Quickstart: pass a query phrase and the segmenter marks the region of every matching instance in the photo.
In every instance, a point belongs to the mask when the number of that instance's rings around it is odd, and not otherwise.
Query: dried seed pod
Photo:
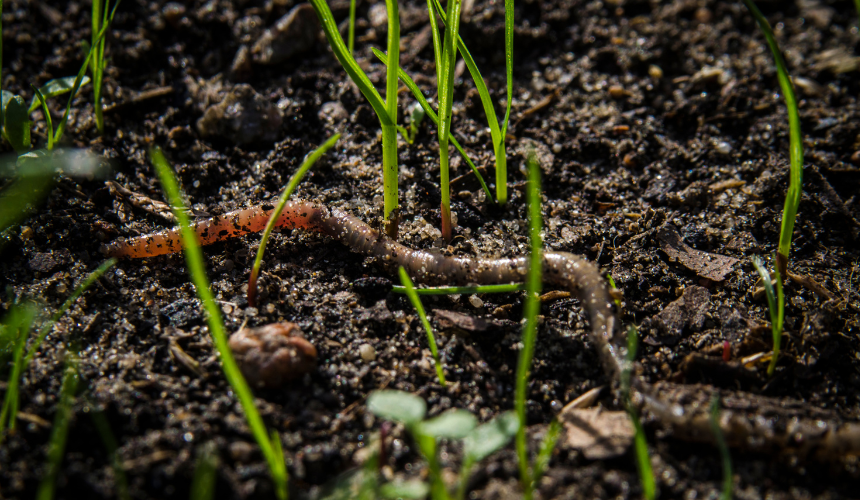
[[[296,324],[287,322],[271,324],[256,328],[244,328],[231,335],[229,345],[245,378],[254,387],[276,388],[309,372],[316,366],[317,351],[313,345],[302,337],[303,333]]]

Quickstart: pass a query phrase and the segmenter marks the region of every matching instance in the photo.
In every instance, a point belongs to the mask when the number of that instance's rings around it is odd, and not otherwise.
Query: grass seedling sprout
[[[474,60],[461,38],[457,35],[457,43],[458,49],[472,77],[481,100],[490,128],[496,165],[496,198],[498,203],[504,205],[507,201],[507,164],[505,144],[505,136],[499,124],[492,99],[490,95],[486,84]],[[442,8],[439,0],[427,0],[433,2],[435,7],[445,21]],[[512,50],[512,37],[511,39],[511,52]]]
[[[743,0],[755,19],[764,35],[768,45],[773,55],[779,82],[784,98],[788,114],[790,137],[790,180],[783,211],[776,265],[779,275],[786,276],[792,236],[802,192],[803,156],[803,148],[799,116],[794,88],[789,75],[785,62],[770,25],[752,0]]]
[[[350,53],[339,32],[330,9],[324,0],[309,0],[316,12],[323,30],[336,57],[348,75],[368,101],[380,120],[382,131],[384,219],[389,222],[392,211],[398,207],[398,193],[397,178],[398,166],[397,143],[397,77],[399,65],[399,17],[396,0],[385,0],[388,13],[388,52],[397,63],[387,69],[387,101],[383,100],[367,76]],[[390,236],[396,236],[397,224],[389,224],[387,231]]]
[[[72,411],[72,406],[79,380],[78,368],[79,360],[78,354],[70,350],[66,356],[67,360],[57,408],[53,424],[51,436],[48,445],[46,471],[43,476],[36,496],[37,500],[53,500],[54,494],[56,479],[65,450]]]
[[[190,498],[193,500],[210,500],[214,498],[215,492],[215,482],[219,461],[216,447],[212,441],[208,441],[198,448],[197,458],[194,475],[192,481]]]
[[[8,429],[15,429],[19,398],[18,397],[21,375],[32,360],[44,340],[55,324],[88,288],[110,268],[116,263],[116,259],[109,259],[103,263],[94,271],[88,275],[67,299],[41,327],[36,338],[24,356],[24,348],[32,320],[28,323],[26,332],[19,331],[21,345],[16,347],[12,372],[4,399],[2,412],[0,412],[0,434],[6,427],[8,423]]]
[[[451,219],[450,204],[449,163],[449,153],[450,133],[453,104],[453,88],[457,47],[455,41],[458,37],[461,7],[461,0],[448,0],[445,16],[445,33],[442,43],[442,50],[441,57],[437,58],[441,65],[437,82],[438,119],[438,137],[440,152],[440,175],[442,236],[447,241],[451,240],[453,231]]]
[[[97,128],[100,135],[104,135],[104,124],[102,102],[102,88],[105,65],[105,37],[97,35],[109,22],[108,14],[109,0],[102,3],[102,0],[92,0],[92,47],[95,51],[93,54],[93,64],[91,70],[93,76],[94,108]]]
[[[723,464],[723,485],[720,500],[731,500],[733,495],[733,474],[731,456],[720,426],[720,396],[715,392],[711,400],[710,411],[710,424],[718,448],[720,452]]]
[[[256,299],[257,281],[262,262],[263,257],[268,240],[274,228],[275,224],[283,210],[289,198],[295,190],[307,172],[316,162],[324,154],[339,140],[341,134],[339,133],[334,135],[327,140],[319,147],[307,155],[297,171],[291,178],[287,186],[281,195],[277,205],[268,222],[263,234],[252,268],[249,279],[247,296],[249,305],[256,308]]]
[[[219,306],[215,303],[213,295],[210,289],[203,262],[203,255],[196,237],[192,229],[182,199],[178,183],[163,153],[154,147],[150,152],[151,161],[155,168],[180,228],[187,267],[198,296],[206,311],[207,321],[214,344],[220,355],[223,371],[243,409],[247,423],[267,462],[274,484],[277,497],[282,500],[287,499],[287,472],[279,438],[274,431],[270,437],[254,402],[254,397],[248,384],[242,374],[228,345],[228,341]]]
[[[779,355],[783,328],[784,316],[784,296],[782,279],[778,269],[775,269],[774,274],[776,278],[776,292],[771,276],[757,257],[752,260],[753,265],[761,278],[765,289],[771,321],[773,344],[773,351],[768,369],[768,375],[772,376],[774,372]]]
[[[0,416],[0,442],[5,435],[5,429],[13,429],[17,414],[18,396],[18,385],[23,367],[22,358],[31,327],[37,315],[37,308],[35,304],[27,302],[28,303],[14,305],[4,318],[0,334],[0,361],[6,366],[11,349],[11,357],[14,362],[8,381],[2,412]]]
[[[53,150],[54,146],[54,137],[52,131],[54,130],[51,115],[44,97],[41,91],[35,85],[31,85],[32,88],[42,108],[46,121],[48,132],[48,137],[47,150]]]
[[[551,459],[554,450],[562,431],[563,427],[556,417],[551,422],[541,443],[537,457],[536,457],[532,473],[532,478],[533,484],[537,484],[540,479],[543,475],[547,468]]]
[[[498,285],[464,286],[414,288],[414,292],[418,295],[449,295],[466,294],[489,293],[507,293],[521,291],[526,289],[526,285],[522,284],[502,284]],[[407,288],[404,286],[395,286],[392,287],[392,292],[399,293],[407,293]]]
[[[527,159],[528,173],[528,182],[526,187],[529,218],[530,250],[526,297],[524,307],[523,347],[520,351],[516,375],[515,408],[520,424],[516,437],[516,447],[519,463],[521,485],[526,499],[531,499],[534,486],[527,456],[526,429],[526,405],[528,382],[537,333],[537,318],[540,308],[540,295],[542,288],[542,237],[540,166],[533,151],[530,151]]]
[[[425,112],[431,119],[438,128],[439,120],[438,116],[434,111],[413,79],[401,68],[399,71],[399,77],[412,93]],[[449,136],[451,142],[465,160],[475,175],[481,185],[489,200],[493,200],[493,196],[478,169],[459,143],[453,135]],[[378,49],[373,48],[373,53],[380,59],[382,63],[387,65],[387,56]]]
[[[627,362],[621,375],[622,396],[626,410],[634,428],[634,450],[644,497],[648,500],[656,498],[657,489],[649,454],[645,433],[637,412],[630,399],[630,385],[631,373],[638,348],[638,332],[634,326],[630,326],[628,333],[628,343]]]
[[[447,386],[433,330],[429,322],[424,308],[413,285],[413,283],[405,269],[401,266],[399,269],[399,275],[406,294],[419,316],[426,332],[429,346],[435,361],[435,367],[438,379],[442,387]]]

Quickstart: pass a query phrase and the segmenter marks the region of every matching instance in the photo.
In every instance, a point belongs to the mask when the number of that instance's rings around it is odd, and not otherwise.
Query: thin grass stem
[[[79,380],[78,369],[78,354],[69,350],[68,354],[57,408],[53,424],[51,437],[48,444],[46,471],[43,476],[36,496],[37,500],[53,500],[57,476],[66,446],[73,403]]]
[[[634,428],[634,451],[644,499],[653,500],[657,494],[656,482],[650,460],[646,437],[637,412],[630,400],[630,382],[632,370],[638,348],[638,333],[635,327],[631,326],[628,331],[628,341],[627,360],[621,375],[622,398],[629,417]]]
[[[405,269],[401,266],[399,269],[399,275],[407,296],[418,314],[426,332],[429,346],[435,361],[435,367],[438,379],[440,383],[443,387],[447,385],[437,347],[433,330],[427,318],[426,312],[417,294],[412,281]]]
[[[537,319],[540,308],[540,295],[542,288],[542,237],[540,166],[532,150],[527,159],[528,173],[527,195],[529,218],[530,250],[529,265],[527,276],[527,293],[524,306],[523,346],[520,352],[517,368],[515,398],[515,408],[520,424],[516,437],[516,448],[519,462],[521,486],[526,499],[532,499],[534,483],[527,454],[526,421],[526,406],[528,382],[537,334]]]
[[[38,313],[38,309],[35,304],[27,302],[23,304],[17,304],[5,315],[0,333],[5,349],[12,343],[12,354],[13,366],[9,377],[0,418],[0,441],[1,443],[7,429],[14,429],[17,415],[19,387],[20,380],[24,365],[22,358],[32,325]]]
[[[32,88],[39,101],[46,119],[48,141],[47,146],[48,151],[53,150],[54,144],[53,130],[52,118],[44,97],[40,90],[36,86],[31,84],[31,88]]]
[[[279,443],[275,444],[270,439],[263,421],[255,405],[253,394],[242,374],[229,347],[221,312],[210,289],[203,262],[203,255],[197,238],[190,226],[190,222],[183,203],[178,183],[166,159],[159,149],[153,148],[150,152],[151,161],[156,170],[173,212],[179,223],[187,267],[198,296],[206,311],[207,321],[214,344],[220,355],[223,371],[241,405],[250,429],[266,459],[278,499],[287,499],[287,482],[288,478],[283,454],[276,453]]]
[[[292,177],[280,197],[278,203],[268,221],[260,242],[250,275],[247,294],[248,302],[251,307],[256,307],[256,298],[257,282],[263,258],[268,241],[277,221],[281,214],[288,200],[308,171],[316,162],[323,155],[339,140],[342,134],[338,133],[327,139],[324,143],[309,154]]]
[[[505,138],[499,124],[493,102],[486,84],[473,58],[464,43],[461,37],[457,36],[457,42],[458,50],[464,61],[472,77],[481,100],[490,128],[496,165],[496,203],[503,205],[507,200],[506,179],[507,175],[505,142]],[[439,0],[432,0],[444,24],[446,21],[442,15],[443,11]]]
[[[461,0],[449,0],[447,4],[447,11],[445,15],[445,33],[442,43],[442,49],[440,79],[437,80],[437,98],[439,105],[439,113],[438,136],[440,151],[440,175],[442,236],[447,241],[451,240],[453,231],[450,208],[449,161],[449,147],[453,100],[453,90],[457,44],[461,7]]]
[[[778,79],[786,105],[789,123],[790,141],[790,180],[783,211],[776,266],[780,274],[786,276],[788,260],[794,226],[802,193],[803,153],[803,148],[799,116],[794,88],[789,75],[786,64],[769,23],[752,0],[743,0],[755,19],[765,37],[773,56],[777,72]]]
[[[191,486],[191,494],[190,496],[192,500],[212,500],[215,496],[215,482],[217,474],[217,468],[219,464],[219,460],[214,442],[208,441],[201,446],[198,450],[196,464]]]
[[[349,16],[348,33],[348,48],[349,54],[354,55],[355,22],[356,16],[356,8],[357,0],[350,0]]]
[[[400,80],[407,86],[421,106],[437,127],[439,126],[439,120],[438,116],[424,96],[420,89],[411,77],[401,68],[399,71]],[[492,194],[478,169],[459,143],[452,134],[450,138],[451,143],[465,160],[475,175],[482,187],[488,199],[494,201]],[[387,65],[387,56],[377,48],[373,48],[372,51],[382,63]]]

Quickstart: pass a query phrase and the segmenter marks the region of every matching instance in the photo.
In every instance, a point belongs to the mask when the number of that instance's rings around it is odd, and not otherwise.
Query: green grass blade
[[[656,499],[657,489],[652,466],[650,460],[646,437],[638,415],[630,400],[630,378],[638,347],[638,333],[635,327],[631,326],[628,331],[628,346],[626,363],[621,375],[621,382],[622,398],[629,417],[634,427],[634,451],[644,497],[648,500]]]
[[[107,420],[103,413],[90,404],[89,413],[96,429],[101,438],[110,458],[117,490],[117,497],[123,500],[130,500],[131,498],[129,491],[127,478],[122,464],[117,453],[118,449],[118,445]]]
[[[441,39],[438,27],[436,13],[433,4],[433,0],[427,0],[428,12],[431,29],[434,52],[434,59],[437,82],[437,88],[442,78],[441,75],[441,71],[442,61],[441,63],[442,50]]]
[[[437,127],[439,126],[439,118],[413,79],[401,68],[399,71],[400,80],[407,86],[426,113]],[[475,175],[486,194],[488,200],[494,200],[490,191],[482,176],[473,162],[453,135],[449,138],[451,142],[465,160]],[[382,63],[387,65],[387,57],[380,49],[372,48],[373,52]]]
[[[341,64],[348,75],[358,87],[372,107],[383,125],[394,125],[387,111],[385,103],[367,76],[350,53],[339,32],[330,9],[324,0],[309,0],[314,8],[334,54]]]
[[[400,29],[398,5],[397,0],[385,0],[388,20],[387,53],[391,62],[386,68],[386,106],[387,112],[393,125],[383,125],[383,181],[384,219],[388,220],[391,212],[399,206],[398,191],[398,161],[396,127],[398,115],[398,80],[400,36]],[[396,236],[396,227],[390,227],[389,235]]]
[[[440,78],[437,82],[439,109],[438,137],[440,150],[440,175],[442,236],[447,241],[451,240],[453,231],[450,207],[449,158],[450,129],[452,116],[455,64],[457,53],[457,45],[461,6],[461,0],[449,0],[445,17],[445,33],[442,43],[442,49]]]
[[[2,59],[3,45],[2,41],[3,37],[2,28],[2,20],[3,2],[4,1],[0,0],[0,85],[2,85]],[[5,130],[5,102],[0,102],[0,131]],[[860,2],[860,0],[856,0],[856,1]]]
[[[215,492],[215,484],[219,462],[216,446],[212,441],[208,441],[201,446],[198,450],[195,471],[192,479],[190,499],[195,500],[210,500],[214,498]]]
[[[76,77],[72,89],[71,94],[67,103],[64,114],[58,126],[54,136],[54,143],[59,142],[62,137],[69,117],[73,99],[77,94],[91,60],[93,56],[98,44],[94,44],[90,49],[79,72]],[[103,25],[96,40],[102,41],[113,20],[115,12],[121,1],[117,0],[109,16],[107,23]]]
[[[522,284],[502,284],[498,285],[464,286],[415,288],[414,291],[417,295],[449,295],[466,294],[489,293],[507,293],[521,291],[526,289],[526,285]],[[392,292],[399,293],[407,293],[407,287],[396,285],[392,287]]]
[[[786,275],[788,260],[793,230],[802,192],[803,158],[803,148],[799,116],[794,88],[789,75],[785,62],[768,21],[764,17],[752,0],[743,0],[755,19],[764,35],[773,55],[779,82],[784,98],[788,114],[790,137],[790,181],[784,206],[780,234],[777,267],[781,275]]]
[[[31,362],[42,343],[55,324],[68,310],[87,289],[118,261],[112,258],[102,263],[98,268],[88,275],[60,307],[52,316],[49,321],[44,324],[40,330],[38,336],[28,352],[25,361],[25,367]]]
[[[473,58],[460,37],[457,37],[458,50],[464,61],[472,77],[481,100],[488,122],[491,133],[496,164],[496,199],[499,204],[505,204],[507,200],[507,170],[506,166],[505,137],[500,129],[494,105],[485,82]],[[443,11],[439,0],[433,0],[438,13]],[[445,23],[444,15],[440,15]]]
[[[278,498],[287,499],[287,482],[283,454],[277,455],[275,448],[270,440],[264,423],[256,407],[251,389],[242,375],[229,346],[220,308],[215,302],[210,289],[203,262],[203,255],[197,238],[190,226],[189,219],[183,203],[177,181],[166,159],[159,149],[153,148],[150,152],[150,156],[171,206],[180,226],[187,267],[198,296],[206,311],[207,321],[215,346],[220,355],[223,371],[242,407],[249,427],[265,458],[272,476]]]
[[[77,388],[79,379],[77,368],[78,362],[78,355],[70,351],[67,355],[67,361],[57,408],[53,424],[52,434],[48,446],[46,470],[43,476],[36,496],[37,500],[51,500],[54,496],[56,479],[64,453],[68,435],[69,425],[72,413],[72,406]]]
[[[752,262],[764,285],[772,327],[773,351],[771,360],[768,370],[768,375],[772,376],[775,369],[780,350],[782,333],[782,325],[784,317],[784,298],[781,275],[777,269],[774,273],[777,279],[776,291],[771,277],[759,259],[755,257]]]
[[[5,103],[5,122],[4,133],[6,138],[18,154],[22,153],[30,149],[31,141],[31,123],[27,109],[28,109],[22,97],[14,95]]]
[[[720,500],[731,500],[733,495],[733,476],[731,456],[729,452],[729,449],[722,432],[719,421],[720,413],[720,396],[715,392],[711,400],[710,413],[710,423],[713,434],[723,462],[723,488],[720,496]]]
[[[37,98],[39,104],[40,102],[46,121],[48,136],[47,148],[49,151],[53,149],[54,145],[53,136],[53,129],[52,118],[46,102],[41,90],[32,85],[31,86],[35,94],[34,102]]]
[[[405,269],[401,266],[399,269],[399,274],[407,295],[410,301],[418,314],[425,329],[430,349],[435,361],[435,367],[440,384],[444,387],[446,383],[442,366],[437,347],[433,330],[427,318],[425,310],[416,292],[412,282]]]
[[[515,24],[514,11],[514,0],[505,0],[505,53],[506,65],[507,93],[506,110],[501,132],[502,139],[506,136],[511,111],[513,92],[513,41]]]
[[[519,463],[521,485],[526,499],[531,499],[533,491],[533,483],[527,454],[526,431],[527,424],[526,415],[526,405],[528,382],[537,334],[537,317],[540,310],[540,295],[542,287],[542,241],[540,233],[542,233],[540,167],[533,150],[527,160],[529,181],[526,188],[529,214],[530,249],[529,266],[527,277],[527,294],[524,306],[525,325],[523,329],[523,346],[519,356],[516,378],[515,407],[520,424],[516,439],[516,446]]]
[[[548,466],[554,450],[561,433],[563,426],[557,419],[553,419],[548,428],[540,447],[533,470],[533,484],[537,484]]]
[[[0,442],[5,435],[5,429],[14,429],[17,413],[19,383],[24,364],[23,355],[32,325],[38,313],[38,309],[34,303],[24,303],[26,304],[15,305],[4,318],[0,333],[0,360],[4,366],[10,357],[14,363],[9,377],[2,409],[0,413]]]
[[[860,0],[854,0],[855,8],[856,11],[858,16],[858,26],[860,29]],[[2,6],[2,2],[0,2],[0,6]],[[1,32],[0,32],[1,35],[3,33]]]
[[[356,16],[356,8],[357,0],[350,0],[349,16],[348,35],[348,48],[349,54],[354,55],[355,22]]]
[[[268,222],[262,236],[260,243],[252,268],[249,280],[247,296],[249,305],[256,308],[256,298],[257,280],[268,240],[281,213],[288,200],[299,184],[307,172],[316,162],[323,155],[339,140],[341,134],[339,133],[334,135],[327,140],[319,147],[307,155],[297,171],[291,178],[287,186],[281,195],[277,205]]]
[[[42,176],[27,176],[18,178],[0,192],[0,232],[20,222],[27,214],[32,207],[42,201],[48,194],[53,183],[51,176],[46,175]]]
[[[42,87],[38,89],[42,96],[42,101],[70,92],[73,88],[75,77],[71,76],[69,77],[59,78],[48,81]],[[35,94],[27,113],[35,111],[40,105],[40,101]],[[86,76],[82,79],[81,88],[91,82],[90,77]]]

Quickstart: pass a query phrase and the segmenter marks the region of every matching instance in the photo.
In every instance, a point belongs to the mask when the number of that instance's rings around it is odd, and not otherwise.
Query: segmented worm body
[[[431,284],[488,284],[524,282],[528,267],[528,257],[492,259],[446,256],[435,252],[411,249],[381,234],[356,217],[306,201],[293,201],[287,203],[277,222],[277,227],[290,229],[299,228],[323,233],[340,241],[353,251],[373,257],[391,271],[402,265],[416,281]],[[725,405],[720,422],[726,441],[734,446],[760,451],[790,452],[795,455],[824,459],[860,454],[860,424],[844,421],[834,414],[807,408],[791,413],[781,400],[758,397],[757,401],[772,402],[771,417],[765,417],[743,401],[743,394],[723,390]],[[597,267],[581,257],[561,252],[544,252],[543,257],[543,277],[546,284],[569,290],[577,296],[589,314],[592,340],[611,379],[617,382],[627,363],[627,336],[618,328],[608,288]],[[713,442],[706,402],[695,401],[703,390],[692,390],[687,386],[660,384],[660,391],[634,374],[631,378],[631,400],[642,409],[648,411],[680,438],[696,441]],[[229,213],[196,223],[193,227],[201,244],[209,244],[229,238],[263,230],[274,208],[268,204]],[[104,247],[104,252],[113,257],[143,258],[182,251],[180,230],[176,228],[144,236],[114,242]]]

